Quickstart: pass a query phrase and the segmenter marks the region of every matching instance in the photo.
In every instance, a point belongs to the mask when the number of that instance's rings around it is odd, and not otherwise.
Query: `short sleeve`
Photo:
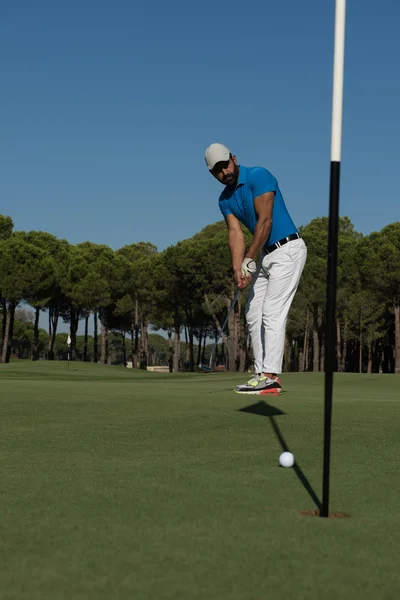
[[[231,210],[229,209],[228,204],[226,201],[220,199],[219,202],[219,207],[223,216],[225,217],[230,214],[232,214]]]
[[[253,197],[255,198],[263,194],[270,192],[276,192],[277,186],[277,181],[275,177],[266,169],[260,167],[254,170],[252,174],[251,181],[251,186],[253,193]]]

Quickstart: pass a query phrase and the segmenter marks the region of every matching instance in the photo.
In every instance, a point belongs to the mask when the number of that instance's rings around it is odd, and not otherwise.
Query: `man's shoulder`
[[[266,168],[261,166],[255,166],[253,167],[247,167],[247,179],[250,181],[257,180],[260,178],[265,177],[269,177],[275,179],[276,179],[274,175]]]

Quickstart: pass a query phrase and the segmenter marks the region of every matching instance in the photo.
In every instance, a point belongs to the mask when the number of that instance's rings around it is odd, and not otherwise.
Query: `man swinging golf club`
[[[227,147],[216,142],[206,149],[205,158],[207,166],[212,175],[225,186],[219,198],[219,206],[228,228],[228,241],[234,273],[238,288],[242,289],[252,283],[246,314],[254,357],[254,376],[246,383],[236,386],[234,391],[243,394],[276,394],[281,392],[281,384],[278,377],[282,369],[286,325],[288,313],[299,283],[306,260],[307,250],[287,210],[276,179],[268,170],[262,167],[247,167],[238,164],[236,158]],[[246,253],[244,237],[240,223],[244,224],[253,235],[252,242]]]

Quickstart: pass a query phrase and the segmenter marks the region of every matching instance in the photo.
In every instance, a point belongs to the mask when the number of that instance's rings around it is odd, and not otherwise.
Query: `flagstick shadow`
[[[282,415],[286,414],[283,411],[263,401],[260,401],[255,404],[239,409],[240,412],[244,412],[269,417],[272,428],[280,444],[283,451],[291,451],[282,434],[276,420],[276,416]],[[321,509],[322,504],[299,464],[296,462],[293,469],[300,482],[308,493],[318,509]]]

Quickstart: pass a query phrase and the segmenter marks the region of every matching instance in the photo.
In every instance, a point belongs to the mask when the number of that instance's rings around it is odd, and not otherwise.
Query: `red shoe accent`
[[[264,390],[259,392],[259,395],[270,395],[277,396],[281,393],[277,390],[279,389],[273,388],[275,389],[268,390]]]

